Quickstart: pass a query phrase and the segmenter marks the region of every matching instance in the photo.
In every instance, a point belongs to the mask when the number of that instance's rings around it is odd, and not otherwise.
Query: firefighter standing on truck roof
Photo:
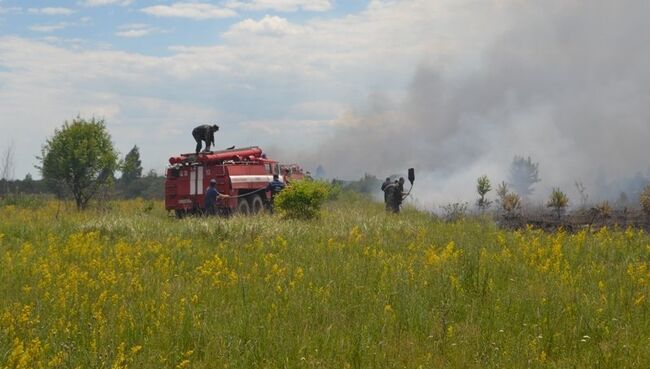
[[[270,191],[271,193],[270,207],[269,208],[270,212],[273,213],[274,207],[274,199],[278,193],[279,194],[285,187],[285,183],[279,180],[279,176],[276,174],[273,175],[273,180],[267,184],[267,191]]]
[[[197,155],[201,151],[202,145],[202,141],[204,141],[206,145],[205,151],[210,151],[210,146],[214,144],[214,133],[218,131],[219,127],[215,124],[216,125],[202,125],[197,127],[193,129],[192,134],[196,142],[196,147],[195,151]]]

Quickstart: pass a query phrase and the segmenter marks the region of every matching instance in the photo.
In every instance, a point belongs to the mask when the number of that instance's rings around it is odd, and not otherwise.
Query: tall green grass
[[[650,365],[650,321],[648,311],[650,237],[634,230],[547,234],[533,230],[505,233],[488,221],[471,220],[447,224],[425,213],[406,208],[399,216],[385,213],[383,206],[344,192],[337,201],[327,204],[320,218],[310,221],[285,220],[276,216],[175,219],[166,215],[161,205],[140,201],[114,202],[100,210],[78,213],[68,204],[51,201],[38,208],[9,205],[0,209],[0,367],[121,368],[455,368],[641,368]]]

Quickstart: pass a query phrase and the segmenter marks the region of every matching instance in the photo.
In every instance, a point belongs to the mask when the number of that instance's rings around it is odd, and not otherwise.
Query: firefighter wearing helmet
[[[209,185],[205,192],[204,203],[205,210],[207,215],[216,215],[217,211],[217,200],[220,198],[227,198],[230,196],[223,194],[219,193],[216,187],[217,182],[214,178],[210,180]]]
[[[271,199],[269,205],[269,209],[272,214],[274,210],[274,200],[277,195],[286,187],[286,183],[280,180],[278,174],[274,174],[272,181],[268,183],[266,190],[271,193]]]
[[[214,144],[214,133],[218,131],[219,129],[218,125],[214,124],[215,125],[202,125],[197,127],[192,130],[192,135],[196,142],[196,147],[195,151],[197,155],[201,150],[203,141],[206,145],[205,151],[210,151],[210,146]]]

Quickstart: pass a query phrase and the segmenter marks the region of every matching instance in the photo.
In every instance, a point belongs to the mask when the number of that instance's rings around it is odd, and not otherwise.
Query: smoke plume
[[[479,53],[462,50],[453,58],[426,58],[416,70],[405,97],[398,101],[378,93],[369,98],[366,109],[350,113],[341,119],[341,127],[332,139],[325,141],[317,155],[308,156],[307,165],[312,168],[322,163],[329,175],[344,178],[360,178],[364,172],[375,174],[381,178],[392,173],[406,174],[406,168],[415,167],[417,172],[415,195],[425,204],[473,200],[476,177],[486,173],[494,184],[507,179],[509,167],[514,155],[529,156],[540,164],[539,171],[542,182],[536,185],[533,198],[546,198],[553,187],[560,187],[571,195],[574,204],[579,201],[574,186],[576,180],[582,181],[593,199],[618,195],[618,182],[647,170],[648,142],[650,138],[650,42],[650,2],[643,0],[603,1],[550,0],[542,2],[495,1],[494,6],[502,7],[500,22],[506,22],[505,31],[495,38],[486,41]]]

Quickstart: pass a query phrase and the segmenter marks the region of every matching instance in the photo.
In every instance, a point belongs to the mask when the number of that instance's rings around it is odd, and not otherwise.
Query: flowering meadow
[[[76,212],[70,204],[51,201],[38,206],[0,206],[0,368],[646,368],[650,367],[650,238],[640,231],[607,229],[549,233],[535,230],[501,231],[489,220],[468,220],[447,224],[425,213],[408,209],[398,216],[384,213],[383,205],[348,195],[326,206],[320,219],[309,221],[284,220],[277,216],[173,219],[164,212],[162,204],[142,201],[117,201],[95,210]]]

